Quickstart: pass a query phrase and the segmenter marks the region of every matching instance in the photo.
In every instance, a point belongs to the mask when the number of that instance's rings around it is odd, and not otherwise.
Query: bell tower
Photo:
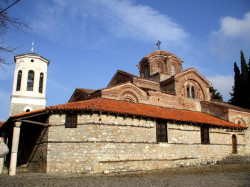
[[[33,44],[31,53],[24,54],[18,55],[14,57],[15,63],[15,68],[13,85],[13,89],[11,97],[11,104],[10,115],[14,115],[20,113],[31,111],[39,109],[45,108],[46,104],[46,97],[45,92],[46,94],[47,72],[47,68],[50,62],[50,61],[43,57],[33,52]]]

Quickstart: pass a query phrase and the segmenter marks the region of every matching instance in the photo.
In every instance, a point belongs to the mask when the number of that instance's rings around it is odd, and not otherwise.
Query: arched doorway
[[[232,137],[232,153],[235,154],[237,153],[237,139],[235,134],[233,134]]]

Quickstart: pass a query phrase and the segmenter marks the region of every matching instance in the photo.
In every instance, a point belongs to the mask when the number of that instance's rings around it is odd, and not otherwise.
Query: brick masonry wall
[[[175,95],[165,94],[158,92],[151,92],[150,90],[149,104],[155,105],[172,108],[183,109],[198,111],[201,111],[201,108],[199,100],[182,97],[177,96]]]
[[[210,128],[210,140],[211,144],[207,145],[200,144],[200,127],[196,125],[176,123],[168,123],[168,143],[156,143],[156,121],[150,120],[101,114],[82,114],[78,116],[78,124],[77,128],[64,128],[65,118],[65,114],[60,115],[54,114],[50,116],[49,123],[51,125],[48,130],[47,173],[103,173],[115,172],[160,169],[170,167],[175,167],[181,165],[192,165],[223,160],[226,156],[231,155],[232,149],[232,142],[231,137],[233,133],[237,136],[238,150],[238,155],[245,155],[245,149],[244,132],[233,132],[229,129],[224,129]]]
[[[228,109],[225,107],[224,107],[210,103],[201,102],[201,111],[205,113],[210,114],[210,115],[215,116],[221,119],[228,120],[229,120],[228,113]]]

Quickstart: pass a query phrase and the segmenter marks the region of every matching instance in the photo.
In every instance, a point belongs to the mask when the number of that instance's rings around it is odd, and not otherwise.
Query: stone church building
[[[220,162],[230,157],[240,157],[249,158],[250,152],[250,111],[224,102],[212,100],[210,91],[211,83],[194,68],[183,70],[182,66],[183,62],[177,55],[161,50],[157,50],[142,58],[138,64],[139,76],[134,75],[124,71],[118,70],[110,81],[106,88],[95,90],[76,88],[68,103],[45,107],[45,94],[48,60],[36,54],[32,53],[21,55],[15,57],[16,67],[14,76],[13,91],[11,105],[11,115],[6,121],[2,122],[0,132],[11,152],[5,157],[5,165],[9,170],[10,175],[15,175],[17,166],[24,165],[32,172],[59,173],[101,173],[149,170]]]

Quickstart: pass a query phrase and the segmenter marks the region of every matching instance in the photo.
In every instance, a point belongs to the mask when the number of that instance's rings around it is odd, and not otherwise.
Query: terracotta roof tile
[[[146,56],[145,57],[149,58],[156,55],[159,55],[170,56],[175,54],[166,51],[160,50],[156,50],[158,51],[155,51]]]
[[[238,106],[232,105],[226,102],[217,100],[211,99],[210,103],[209,101],[201,101],[204,103],[212,104],[221,106],[225,107],[229,109],[238,110],[240,111],[249,112],[250,114],[250,110],[245,108],[242,108]]]
[[[117,73],[120,73],[131,76],[131,77],[135,77],[139,78],[139,77],[135,75],[122,70],[117,70]]]
[[[94,93],[96,90],[90,89],[81,88],[77,88],[77,90],[79,90],[85,93],[90,94]]]
[[[189,122],[193,123],[206,124],[222,127],[244,128],[248,128],[246,126],[233,123],[223,120],[201,112],[199,112],[184,110],[165,108],[157,106],[147,105],[145,104],[133,103],[122,101],[99,98],[95,98],[97,99],[93,99],[76,102],[52,106],[45,109],[55,111],[71,111],[69,110],[78,111],[96,111],[107,112],[117,114],[123,114],[155,118],[171,120],[183,122]]]
[[[172,121],[186,122],[202,124],[208,124],[214,126],[232,128],[248,128],[244,125],[241,125],[226,121],[204,113],[200,112],[191,111],[178,109],[168,108],[150,105],[136,103],[132,103],[123,101],[107,99],[98,98],[93,99],[63,104],[46,107],[47,108],[34,111],[19,114],[11,116],[8,121],[12,119],[32,115],[38,113],[48,112],[53,111],[51,112],[72,111],[87,111],[106,112],[116,114],[132,115],[159,119],[174,120]],[[4,123],[0,123],[1,125]]]
[[[46,112],[46,111],[45,107],[44,109],[41,109],[28,112],[20,113],[15,115],[11,115],[10,118],[14,118],[23,117],[38,113],[42,112]]]

